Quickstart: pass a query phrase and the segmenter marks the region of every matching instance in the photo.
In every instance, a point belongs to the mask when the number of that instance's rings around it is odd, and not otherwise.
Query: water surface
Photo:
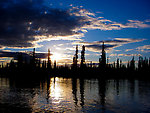
[[[85,79],[65,78],[54,77],[42,80],[36,83],[28,83],[28,81],[24,84],[11,80],[7,78],[0,78],[0,112],[4,113],[8,112],[25,112],[23,113],[32,112],[77,112],[75,113],[84,112],[89,113],[94,112],[101,113],[99,112],[110,113],[135,113],[150,112],[150,82],[146,81],[138,80],[112,80],[114,79],[109,80],[93,79],[87,80],[89,79]]]

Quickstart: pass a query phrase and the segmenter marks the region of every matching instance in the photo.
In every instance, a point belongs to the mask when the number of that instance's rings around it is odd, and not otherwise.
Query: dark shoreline
[[[75,71],[69,70],[61,71],[57,71],[57,72],[53,70],[49,71],[29,71],[31,72],[27,71],[12,71],[0,73],[0,77],[4,77],[16,80],[21,80],[19,81],[25,80],[32,81],[36,81],[53,77],[58,77],[69,78],[73,78],[90,79],[101,79],[105,80],[110,79],[128,79],[133,80],[137,79],[144,80],[150,80],[149,73],[149,72],[132,71],[126,72],[122,72],[116,71],[106,72],[98,71],[98,70],[94,72],[95,71]]]

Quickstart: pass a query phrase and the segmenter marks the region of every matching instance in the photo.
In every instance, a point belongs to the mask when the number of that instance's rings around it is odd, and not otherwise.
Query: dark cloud
[[[100,52],[102,49],[102,45],[86,45],[85,47],[90,51],[96,52]],[[107,50],[109,50],[113,48],[118,47],[118,45],[106,45],[103,47]]]
[[[22,55],[24,59],[25,58],[30,59],[31,55],[32,57],[32,52],[27,52],[29,53],[23,52],[14,52],[4,51],[0,51],[0,58],[5,57],[10,57],[15,59],[16,60],[18,56],[18,55]],[[44,58],[42,59],[47,58],[47,55],[49,54],[45,53],[37,53],[35,54],[36,58]]]
[[[93,48],[102,49],[102,45],[86,45],[86,47],[91,48]],[[104,48],[107,49],[117,46],[118,45],[104,45]]]
[[[68,36],[78,34],[78,33],[72,30],[76,28],[77,27],[82,26],[83,22],[81,22],[84,17],[72,15],[70,14],[69,10],[53,9],[48,7],[44,5],[43,4],[42,0],[1,0],[0,3],[0,46],[15,47],[20,47],[18,48],[25,47],[31,47],[35,46],[35,42],[40,41],[45,39],[44,35],[45,36],[49,37],[50,36]],[[35,36],[39,36],[40,37],[35,37]]]
[[[115,38],[111,40],[108,40],[99,41],[89,42],[77,42],[74,44],[80,44],[91,45],[95,44],[93,45],[98,44],[102,44],[104,42],[106,44],[112,45],[116,45],[117,44],[118,45],[131,43],[143,41],[146,39],[139,39],[125,38]]]
[[[10,52],[4,51],[0,51],[0,57],[12,57],[17,58],[17,54],[18,55],[20,54],[17,52]]]
[[[133,20],[129,20],[130,24],[131,25],[125,25],[118,23],[110,21],[112,20],[105,19],[102,17],[96,17],[95,14],[90,12],[85,9],[84,9],[77,7],[72,7],[69,9],[56,9],[49,7],[45,4],[44,0],[0,0],[0,48],[5,47],[12,47],[25,48],[39,46],[37,43],[41,41],[55,39],[62,39],[57,37],[66,37],[63,39],[67,40],[65,39],[71,40],[71,38],[74,40],[78,38],[85,36],[83,34],[89,30],[93,29],[108,30],[119,30],[122,28],[130,28],[149,27],[149,25],[145,24],[142,22]],[[124,43],[128,43],[128,41],[133,41],[131,40],[122,40],[115,38],[117,39],[113,41],[111,40],[106,42],[108,43],[113,42]],[[134,26],[131,24],[133,22]],[[76,38],[72,38],[74,36]],[[96,42],[99,43],[101,42]]]
[[[115,38],[111,40],[98,41],[90,42],[77,42],[73,44],[80,44],[85,45],[88,50],[91,51],[96,52],[100,52],[102,48],[102,44],[104,41],[105,45],[105,49],[109,51],[110,50],[117,47],[121,46],[125,44],[139,42],[144,40],[146,39],[139,39],[125,38]]]

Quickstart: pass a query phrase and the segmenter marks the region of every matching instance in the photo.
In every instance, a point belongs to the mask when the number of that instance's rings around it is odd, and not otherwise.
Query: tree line
[[[100,58],[99,57],[99,61],[98,65],[95,64],[91,62],[92,63],[86,63],[85,60],[85,48],[84,44],[82,47],[81,56],[81,61],[82,62],[78,63],[78,45],[76,45],[76,48],[75,53],[73,57],[73,61],[71,66],[66,65],[62,66],[58,66],[55,60],[53,63],[53,65],[50,56],[51,56],[50,49],[48,49],[47,58],[47,60],[40,61],[42,60],[40,58],[36,58],[36,54],[35,49],[34,47],[31,57],[30,55],[30,59],[26,59],[22,54],[23,53],[19,53],[17,58],[17,62],[15,62],[13,58],[10,62],[11,63],[6,63],[8,64],[4,66],[3,63],[0,67],[0,75],[7,75],[12,76],[20,74],[22,75],[29,76],[32,74],[32,76],[37,77],[41,76],[41,74],[44,75],[63,76],[67,76],[72,77],[72,76],[85,77],[119,77],[142,77],[144,73],[144,76],[147,76],[150,71],[150,57],[148,60],[146,57],[144,58],[140,56],[136,67],[136,64],[134,58],[134,57],[129,61],[128,61],[127,65],[123,64],[122,61],[123,60],[117,59],[117,61],[112,64],[107,63],[104,41],[102,45],[102,50],[101,52],[102,54]]]

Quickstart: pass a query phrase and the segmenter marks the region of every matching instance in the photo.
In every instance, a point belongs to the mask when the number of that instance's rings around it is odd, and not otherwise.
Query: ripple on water
[[[20,84],[15,85],[9,84],[16,81],[11,81],[7,78],[0,78],[0,107],[0,112],[11,112],[10,109],[14,112],[69,112],[77,112],[75,113],[84,112],[90,113],[93,112],[117,113],[144,112],[150,112],[150,101],[149,103],[150,97],[150,82],[148,82],[137,80],[131,80],[133,81],[127,80],[101,80],[95,79],[87,80],[60,78],[50,78],[50,80],[42,80],[37,86],[27,87],[22,87],[18,85]]]

